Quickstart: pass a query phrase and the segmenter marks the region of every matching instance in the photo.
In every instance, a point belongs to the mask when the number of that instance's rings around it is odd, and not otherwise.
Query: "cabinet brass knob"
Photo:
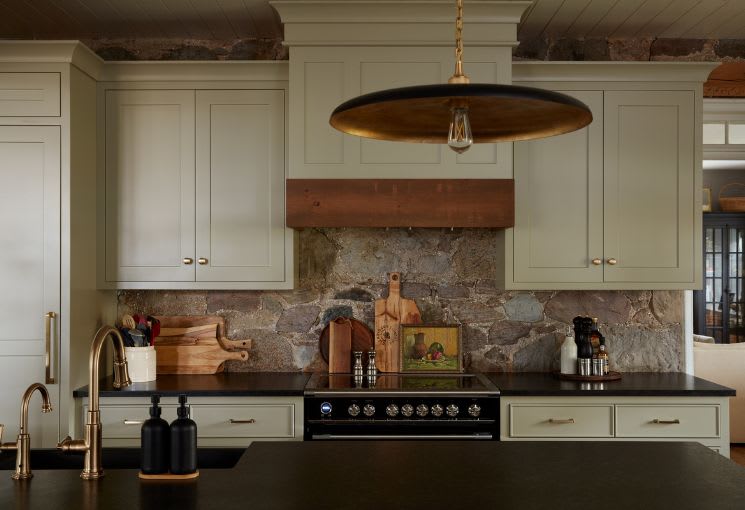
[[[193,263],[193,259],[191,258],[184,258],[183,260],[183,264],[187,265],[191,265]]]
[[[617,259],[613,258],[608,258],[607,261],[608,264],[611,265],[616,265],[617,263]]]
[[[598,258],[594,258],[593,260],[592,258],[592,264],[597,266],[602,264],[602,260]]]
[[[198,262],[200,265],[204,265],[208,263],[208,259],[204,258],[200,258],[199,257]]]

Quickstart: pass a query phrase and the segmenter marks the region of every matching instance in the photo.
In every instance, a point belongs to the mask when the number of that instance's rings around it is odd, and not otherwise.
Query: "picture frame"
[[[400,329],[400,341],[399,372],[404,373],[463,373],[462,333],[460,324],[401,324]]]
[[[712,212],[712,199],[711,188],[704,187],[702,191],[703,191],[702,196],[702,208],[703,212]]]

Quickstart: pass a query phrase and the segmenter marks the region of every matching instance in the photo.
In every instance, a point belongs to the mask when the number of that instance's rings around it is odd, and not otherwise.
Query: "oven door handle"
[[[343,435],[335,434],[315,434],[311,436],[312,440],[383,440],[400,439],[423,440],[493,440],[493,434],[472,434],[450,435],[446,434],[434,435],[418,434],[420,435],[390,435],[358,434]]]

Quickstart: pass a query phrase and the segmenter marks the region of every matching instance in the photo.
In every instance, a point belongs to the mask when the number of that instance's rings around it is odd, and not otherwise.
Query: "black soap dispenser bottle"
[[[156,394],[151,396],[151,400],[152,406],[150,410],[150,418],[143,423],[141,430],[141,471],[145,474],[160,474],[167,473],[169,469],[170,457],[169,453],[170,445],[170,431],[168,423],[161,417],[160,396]]]
[[[186,405],[187,399],[186,395],[180,395],[179,398],[178,418],[171,423],[170,430],[170,438],[171,442],[170,453],[170,472],[173,474],[191,474],[197,472],[197,426],[195,422],[189,418],[190,410]]]

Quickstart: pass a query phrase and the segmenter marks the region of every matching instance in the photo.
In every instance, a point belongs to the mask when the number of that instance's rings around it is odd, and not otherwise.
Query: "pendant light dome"
[[[332,113],[329,124],[345,133],[372,139],[418,143],[448,144],[455,152],[464,152],[474,143],[488,143],[527,140],[563,134],[583,128],[592,121],[592,114],[584,103],[567,95],[551,91],[522,86],[479,83],[472,84],[462,69],[462,0],[456,0],[456,56],[455,73],[446,84],[423,85],[383,90],[356,97],[341,104]]]

